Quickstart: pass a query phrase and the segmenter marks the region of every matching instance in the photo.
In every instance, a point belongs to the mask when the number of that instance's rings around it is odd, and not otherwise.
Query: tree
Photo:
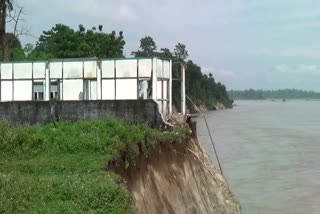
[[[28,29],[27,29],[22,25],[21,27],[20,24],[24,20],[22,16],[24,15],[24,7],[18,6],[20,5],[15,5],[15,6],[14,10],[10,11],[8,14],[9,19],[8,20],[7,22],[13,22],[13,27],[14,25],[13,31],[13,35],[18,38],[20,37],[18,36],[25,35],[30,36],[34,37],[34,36],[30,34]]]
[[[153,57],[157,55],[156,51],[157,49],[156,43],[154,42],[153,38],[149,36],[146,36],[140,40],[140,47],[137,52],[132,52],[132,56],[133,55],[136,57]]]
[[[161,58],[164,59],[172,59],[173,57],[172,53],[171,53],[170,49],[166,48],[161,48],[160,51],[161,52],[157,55]]]
[[[174,51],[175,59],[180,62],[181,61],[185,61],[188,57],[188,51],[186,50],[186,46],[184,44],[180,43],[178,43],[175,47]]]
[[[51,30],[43,32],[38,41],[34,50],[30,53],[29,58],[34,60],[37,59],[62,58],[92,57],[97,57],[101,58],[106,57],[123,57],[123,48],[125,44],[122,31],[121,30],[117,36],[115,30],[109,34],[100,31],[103,27],[99,27],[99,32],[95,27],[88,30],[82,25],[79,25],[79,29],[76,31],[68,26],[61,24],[56,24]]]
[[[32,44],[28,43],[24,46],[23,50],[26,57],[28,57],[32,52],[34,48],[34,46]]]
[[[24,52],[22,48],[21,43],[17,36],[12,33],[7,33],[5,37],[6,37],[6,39],[8,50],[9,60],[16,61],[20,61],[24,60],[25,57]]]
[[[13,7],[12,0],[0,0],[0,37],[2,52],[2,59],[3,61],[7,61],[9,60],[9,56],[8,47],[6,40],[6,20],[8,12],[13,10]]]
[[[99,25],[98,28],[100,32],[102,32],[103,26],[104,25]]]
[[[6,53],[9,60],[14,61],[21,61],[25,59],[25,55],[23,50],[21,46],[20,40],[12,33],[7,33],[6,32],[5,37],[7,48],[7,53]],[[0,58],[2,58],[2,52],[0,52]]]

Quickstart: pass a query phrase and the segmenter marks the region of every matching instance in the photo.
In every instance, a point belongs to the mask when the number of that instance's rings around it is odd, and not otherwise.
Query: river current
[[[223,170],[232,190],[240,201],[243,214],[265,214],[320,213],[320,101],[294,101],[290,100],[285,102],[279,101],[236,101],[233,109],[213,111],[206,114]],[[214,154],[203,119],[198,118],[198,136],[212,160],[216,163]]]

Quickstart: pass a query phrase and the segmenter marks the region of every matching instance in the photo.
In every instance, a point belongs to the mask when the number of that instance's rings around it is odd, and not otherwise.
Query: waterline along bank
[[[61,121],[57,123],[57,129],[52,125],[14,126],[4,121],[0,121],[0,193],[1,197],[0,206],[0,211],[4,213],[38,212],[53,213],[68,213],[72,212],[83,213],[225,213],[240,213],[240,206],[224,179],[211,163],[188,127],[177,126],[170,131],[161,131],[139,124],[133,124],[113,119],[102,119],[91,121],[79,121],[74,123]]]

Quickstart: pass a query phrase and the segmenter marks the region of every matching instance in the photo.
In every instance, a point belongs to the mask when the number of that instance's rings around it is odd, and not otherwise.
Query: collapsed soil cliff
[[[129,191],[133,194],[137,211],[137,213],[147,214],[166,213],[179,213],[183,214],[194,213],[240,213],[240,204],[231,191],[225,179],[212,164],[208,157],[201,147],[196,138],[192,138],[184,142],[167,142],[159,143],[157,147],[151,155],[147,158],[142,157],[137,160],[135,166],[126,170],[123,166],[119,166],[114,170],[122,176]]]

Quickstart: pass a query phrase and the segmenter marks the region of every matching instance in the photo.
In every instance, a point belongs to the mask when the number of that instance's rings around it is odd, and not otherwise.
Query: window
[[[95,80],[84,80],[84,89],[83,96],[84,100],[96,100],[97,98],[97,81]]]
[[[60,96],[61,86],[62,88],[61,80],[51,80],[50,83],[50,99],[55,99],[59,100],[61,98]]]
[[[43,81],[34,81],[33,84],[33,100],[44,100],[44,86]]]
[[[151,99],[152,95],[152,91],[151,88],[152,88],[151,84],[151,80],[149,79],[141,79],[140,77],[138,88],[138,93],[139,99]]]

